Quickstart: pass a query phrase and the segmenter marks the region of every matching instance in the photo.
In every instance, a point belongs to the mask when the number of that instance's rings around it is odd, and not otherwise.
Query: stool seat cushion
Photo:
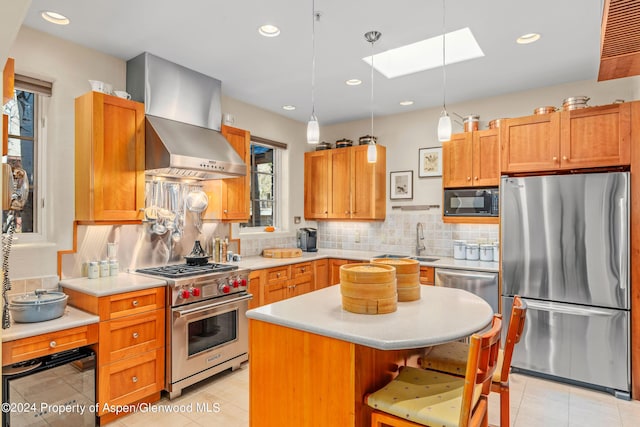
[[[469,345],[465,343],[456,341],[432,347],[428,353],[422,359],[422,368],[444,372],[462,376],[465,376]],[[504,355],[503,348],[498,351],[498,358],[496,368],[491,382],[501,382],[501,374]]]
[[[458,427],[460,418],[464,378],[439,372],[410,367],[403,367],[397,377],[383,388],[367,396],[367,404],[376,409],[416,423],[431,426]],[[474,389],[472,408],[475,406],[481,394],[482,385],[477,385]]]

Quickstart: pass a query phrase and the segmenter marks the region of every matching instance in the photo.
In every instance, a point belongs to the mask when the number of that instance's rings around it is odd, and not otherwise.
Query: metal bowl
[[[549,114],[557,111],[557,108],[553,106],[542,106],[544,107],[539,107],[533,110],[535,115],[544,114]]]

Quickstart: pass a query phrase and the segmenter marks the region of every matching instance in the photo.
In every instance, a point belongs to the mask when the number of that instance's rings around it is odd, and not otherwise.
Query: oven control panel
[[[249,280],[248,271],[242,270],[228,273],[220,277],[202,277],[181,281],[172,285],[173,288],[171,306],[176,306],[214,298],[234,293],[244,293],[248,292]]]

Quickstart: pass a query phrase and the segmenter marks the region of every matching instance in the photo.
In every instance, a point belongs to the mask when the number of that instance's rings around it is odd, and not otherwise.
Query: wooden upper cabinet
[[[631,114],[631,103],[622,103],[561,112],[561,157],[560,168],[565,169],[628,165],[630,164]]]
[[[473,165],[472,157],[473,153],[472,132],[464,132],[466,133],[454,134],[449,141],[443,142],[443,187],[447,188],[452,187],[464,187],[472,185]]]
[[[128,221],[141,219],[145,195],[145,181],[144,104],[96,92],[89,92],[75,99],[75,201],[76,221]]]
[[[329,194],[328,189],[329,171],[329,150],[310,152],[305,153],[304,168],[304,212],[305,218],[328,218],[328,198]]]
[[[203,182],[203,191],[208,195],[209,203],[207,210],[203,214],[203,219],[214,220],[221,220],[227,222],[248,222],[250,214],[250,182],[251,178],[250,167],[251,160],[250,155],[250,134],[248,131],[223,125],[221,129],[221,132],[244,161],[247,166],[246,173],[244,177],[209,180]]]
[[[15,73],[14,69],[15,67],[15,63],[14,58],[8,58],[4,66],[3,71],[3,105],[10,101],[13,97],[14,93],[14,89]]]
[[[511,119],[507,119],[500,129],[501,159],[501,172],[523,172],[557,170],[560,165],[560,112],[536,115]]]
[[[330,157],[330,168],[328,197],[329,203],[328,218],[339,219],[349,218],[351,209],[351,158],[352,148],[339,148],[341,149],[328,150]]]
[[[250,155],[250,133],[244,130],[223,125],[220,132],[225,136],[232,146],[244,161],[246,165],[246,174],[244,177],[224,179],[222,187],[222,219],[235,222],[245,222],[249,220],[250,212],[250,189],[251,173],[250,166],[251,162]]]
[[[359,146],[305,153],[305,219],[339,219],[384,220],[386,213],[386,148],[377,144],[377,162],[368,164],[367,157],[368,146]]]
[[[350,179],[351,195],[350,219],[384,219],[386,212],[386,148],[382,146],[376,146],[377,152],[377,159],[375,163],[369,163],[367,159],[367,154],[368,146],[364,145],[360,145],[351,149],[351,175]]]
[[[573,110],[506,120],[506,125],[502,128],[501,141],[501,170],[508,173],[546,171],[630,165],[631,114],[631,103],[621,103]]]
[[[499,135],[498,128],[480,131],[468,132],[452,135],[451,140],[443,143],[443,187],[448,188],[482,186],[498,186],[500,174],[499,161]]]

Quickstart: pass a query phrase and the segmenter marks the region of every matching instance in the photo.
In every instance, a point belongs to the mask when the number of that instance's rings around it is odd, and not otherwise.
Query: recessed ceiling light
[[[375,54],[374,68],[389,79],[443,66],[442,55],[443,49],[442,34],[431,38]],[[446,64],[451,64],[485,56],[469,28],[462,29],[446,33]],[[371,55],[362,59],[371,66]]]
[[[277,26],[269,24],[266,24],[259,27],[258,31],[262,36],[269,37],[275,37],[279,35],[280,34],[280,30]]]
[[[404,100],[406,101],[401,101],[399,104],[402,106],[406,106],[413,105],[414,103],[414,101],[408,100]]]
[[[362,81],[359,79],[350,79],[345,82],[345,83],[350,86],[356,86],[362,84]]]
[[[50,11],[43,11],[41,14],[42,18],[49,22],[59,25],[68,25],[71,21],[65,16],[56,12]]]
[[[541,35],[537,33],[528,33],[517,38],[517,40],[516,40],[518,44],[529,44],[534,42],[540,39]]]
[[[285,105],[281,107],[284,108],[282,109],[289,111],[295,110],[297,108],[293,105]]]

